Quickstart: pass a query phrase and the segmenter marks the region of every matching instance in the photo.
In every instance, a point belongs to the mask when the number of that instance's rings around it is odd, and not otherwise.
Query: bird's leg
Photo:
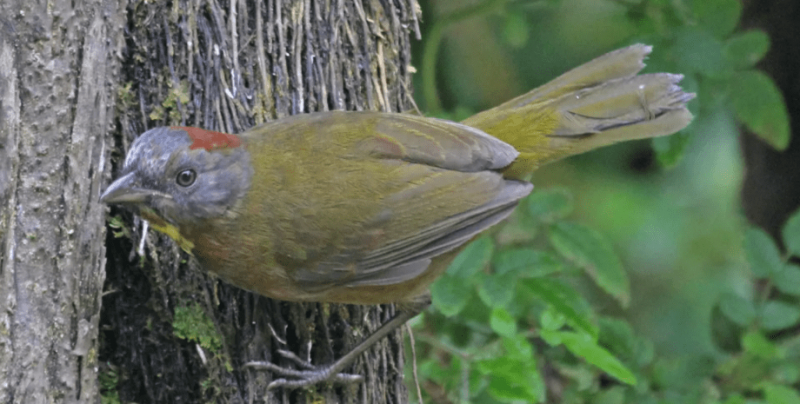
[[[357,375],[340,373],[360,355],[379,340],[417,315],[429,305],[431,301],[427,299],[423,302],[399,305],[398,311],[395,315],[347,353],[330,365],[319,367],[314,366],[306,362],[291,352],[283,350],[277,351],[280,355],[296,363],[301,370],[289,369],[281,367],[269,362],[248,362],[244,366],[259,370],[268,370],[285,377],[274,380],[268,385],[268,389],[282,387],[294,389],[306,387],[323,382],[346,383],[359,382],[363,380],[362,375]]]

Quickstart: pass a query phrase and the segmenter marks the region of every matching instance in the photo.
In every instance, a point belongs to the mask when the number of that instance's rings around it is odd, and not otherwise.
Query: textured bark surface
[[[278,0],[248,1],[186,0],[171,2],[131,2],[127,9],[126,38],[118,107],[120,131],[115,143],[114,173],[119,170],[123,154],[136,136],[151,127],[180,124],[237,134],[258,123],[293,114],[332,109],[401,111],[410,109],[410,38],[418,25],[414,0]],[[225,403],[327,402],[401,403],[408,401],[403,379],[402,339],[399,331],[362,356],[348,372],[362,374],[366,382],[349,386],[324,386],[312,391],[265,390],[273,375],[241,368],[251,360],[270,360],[289,367],[293,364],[277,356],[277,349],[288,349],[316,364],[331,363],[392,315],[393,308],[289,303],[274,301],[248,293],[209,277],[164,236],[143,230],[140,220],[120,210],[111,209],[113,231],[108,233],[108,279],[101,326],[101,358],[109,386],[115,386],[121,402],[156,403],[220,402]]]
[[[28,2],[20,0],[0,2],[0,245],[0,403],[92,402],[98,399],[97,374],[98,365],[97,334],[105,263],[104,230],[105,208],[98,203],[108,156],[107,135],[112,127],[118,67],[116,52],[122,42],[121,5],[119,1],[51,2]]]

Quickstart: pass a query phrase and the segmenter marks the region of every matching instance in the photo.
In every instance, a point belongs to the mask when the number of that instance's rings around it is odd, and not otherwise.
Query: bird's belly
[[[427,292],[427,288],[447,266],[436,265],[436,259],[433,265],[417,277],[401,283],[390,285],[376,285],[357,286],[337,285],[306,287],[292,280],[285,269],[278,265],[267,265],[249,260],[244,264],[203,259],[202,254],[196,254],[198,260],[202,267],[217,275],[224,281],[234,286],[274,299],[288,301],[323,302],[364,305],[387,304],[414,300],[414,298]]]

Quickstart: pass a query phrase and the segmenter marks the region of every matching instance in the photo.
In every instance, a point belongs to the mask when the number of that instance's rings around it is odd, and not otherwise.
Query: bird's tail
[[[644,66],[643,59],[652,51],[650,46],[638,44],[611,52],[569,71],[544,85],[496,107],[468,118],[463,123],[480,129],[514,146],[521,154],[505,173],[507,177],[522,177],[544,164],[558,159],[622,141],[667,135],[679,131],[690,123],[692,116],[685,104],[694,97],[694,93],[685,93],[677,84],[684,76],[677,74],[661,73],[636,75]]]

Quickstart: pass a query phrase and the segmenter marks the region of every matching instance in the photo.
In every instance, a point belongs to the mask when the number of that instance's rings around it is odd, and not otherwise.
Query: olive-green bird
[[[684,105],[694,97],[676,85],[683,76],[665,73],[638,75],[650,46],[634,45],[597,58],[524,95],[458,123],[408,114],[334,111],[298,115],[257,126],[237,136],[190,127],[159,127],[145,132],[130,147],[121,176],[101,195],[102,202],[132,207],[156,229],[172,237],[205,268],[231,284],[279,300],[365,304],[398,303],[398,314],[353,350],[329,366],[297,371],[257,362],[248,365],[275,371],[287,378],[274,381],[271,386],[299,387],[325,380],[358,380],[358,376],[339,374],[362,351],[429,305],[428,286],[440,275],[465,243],[508,216],[533,187],[525,178],[542,164],[617,142],[671,134],[687,126],[693,117]]]

